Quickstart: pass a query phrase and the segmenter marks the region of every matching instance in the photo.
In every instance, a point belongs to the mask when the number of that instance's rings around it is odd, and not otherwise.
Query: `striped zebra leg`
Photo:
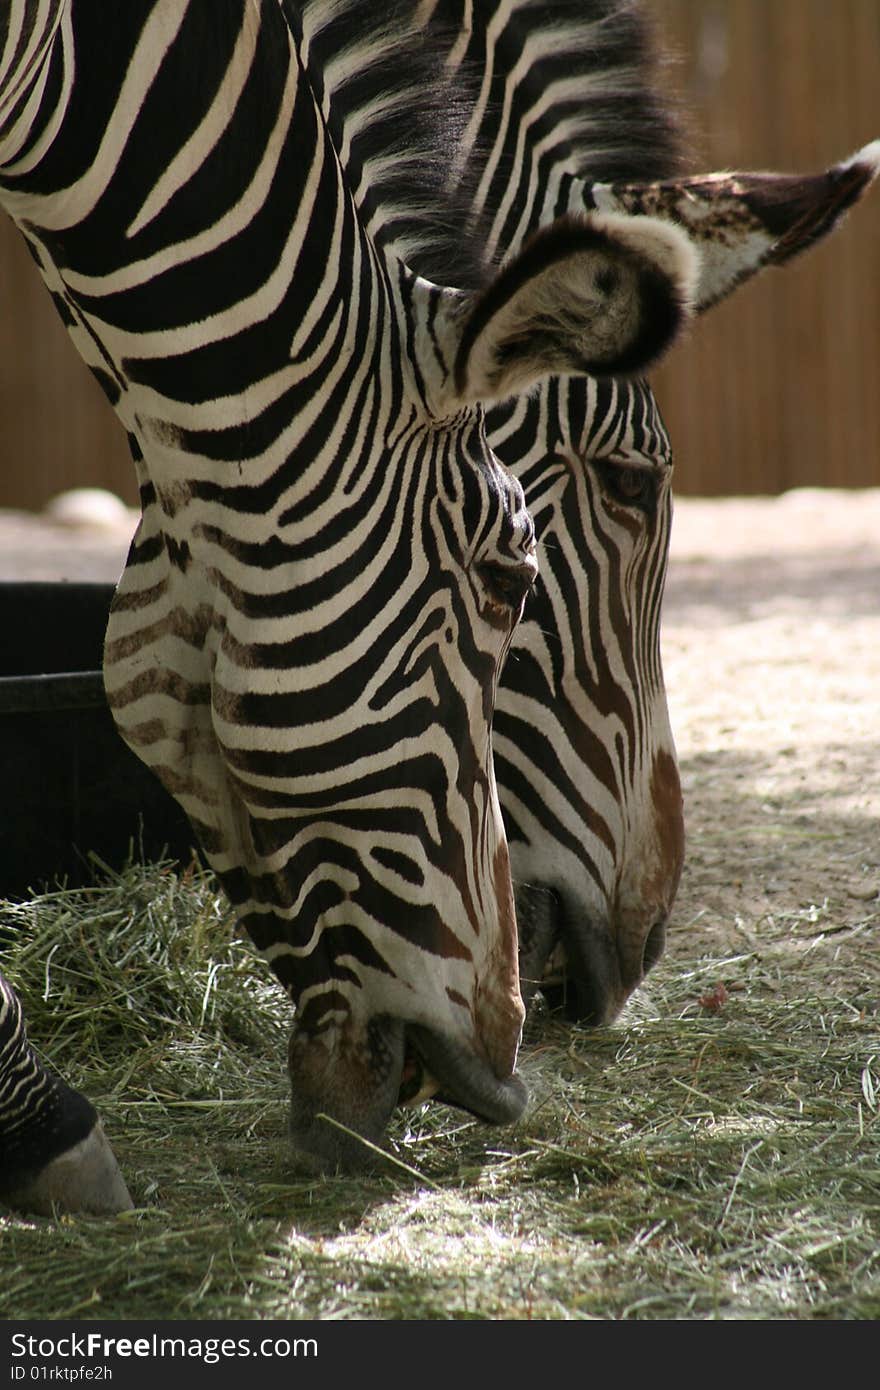
[[[94,1107],[83,1096],[45,1068],[30,1046],[19,1000],[6,979],[0,973],[0,1200],[19,1210],[46,1215],[59,1211],[107,1215],[132,1208],[133,1204]]]

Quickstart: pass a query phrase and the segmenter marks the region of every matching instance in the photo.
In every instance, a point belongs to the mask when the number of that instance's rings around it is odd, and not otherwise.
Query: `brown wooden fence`
[[[652,380],[676,449],[676,491],[696,494],[773,493],[803,485],[860,487],[880,484],[880,188],[875,186],[834,237],[784,269],[768,271],[708,314]],[[819,170],[880,135],[880,0],[650,0],[666,40],[682,54],[676,82],[692,111],[696,167]]]
[[[653,379],[676,449],[676,490],[696,494],[775,492],[799,485],[866,486],[880,484],[880,190],[875,189],[833,239],[784,271],[771,271],[710,313]],[[691,113],[694,172],[722,167],[818,170],[880,135],[880,0],[648,0],[666,42],[679,54],[668,75]],[[40,508],[56,492],[75,485],[104,485],[134,503],[133,472],[122,431],[88,372],[78,360],[11,224],[0,217],[0,507]]]

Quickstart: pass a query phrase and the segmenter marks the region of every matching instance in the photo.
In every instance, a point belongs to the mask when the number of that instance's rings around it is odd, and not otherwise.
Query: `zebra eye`
[[[643,468],[616,464],[606,460],[600,470],[604,487],[613,499],[627,506],[634,506],[649,512],[655,508],[657,499],[657,484],[656,475],[653,469]]]
[[[482,562],[477,567],[479,575],[491,603],[498,607],[503,607],[517,612],[523,603],[534,582],[536,569],[527,565],[505,565],[493,562]]]

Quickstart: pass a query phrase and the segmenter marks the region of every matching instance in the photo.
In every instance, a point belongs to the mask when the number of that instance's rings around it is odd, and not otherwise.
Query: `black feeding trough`
[[[103,642],[114,585],[100,583],[0,582],[0,770],[3,808],[0,812],[0,896],[19,898],[62,879],[73,885],[91,881],[95,866],[87,858],[92,852],[113,869],[121,868],[129,858],[191,860],[194,836],[182,811],[153,775],[128,749],[114,727],[105,696],[101,671]]]

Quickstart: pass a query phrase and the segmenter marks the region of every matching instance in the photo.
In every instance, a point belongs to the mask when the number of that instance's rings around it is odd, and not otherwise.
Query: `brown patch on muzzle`
[[[492,1070],[499,1079],[510,1077],[515,1067],[525,1013],[520,992],[516,916],[507,844],[503,841],[497,848],[494,861],[494,884],[498,915],[498,930],[496,944],[487,961],[483,978],[478,981],[475,1001],[474,1018],[477,1037]]]
[[[640,861],[633,864],[634,874],[628,893],[622,885],[618,903],[616,930],[616,943],[620,975],[620,995],[617,1011],[661,957],[665,946],[666,926],[680,879],[684,852],[684,832],[682,798],[677,764],[672,754],[661,750],[654,757],[650,787],[652,809],[653,833],[649,842],[645,844]]]
[[[495,854],[492,882],[497,913],[494,935],[488,938],[471,1000],[447,988],[449,999],[456,1006],[447,1030],[442,1022],[436,1027],[381,1015],[365,1021],[343,1016],[348,1006],[341,995],[335,1001],[338,1017],[332,1019],[329,996],[321,996],[328,1016],[322,1026],[306,1029],[300,1016],[291,1035],[288,1058],[291,1086],[290,1132],[294,1147],[303,1158],[326,1170],[361,1171],[381,1161],[387,1125],[396,1104],[415,1104],[432,1096],[465,1109],[490,1123],[509,1124],[519,1116],[527,1101],[526,1088],[514,1071],[525,1013],[519,991],[515,913],[506,844],[502,843]]]
[[[671,909],[677,890],[683,863],[685,842],[682,793],[677,764],[673,756],[662,749],[655,756],[651,778],[651,794],[654,812],[657,853],[655,872],[644,885],[644,898],[649,901],[656,901],[659,910],[668,914]]]

